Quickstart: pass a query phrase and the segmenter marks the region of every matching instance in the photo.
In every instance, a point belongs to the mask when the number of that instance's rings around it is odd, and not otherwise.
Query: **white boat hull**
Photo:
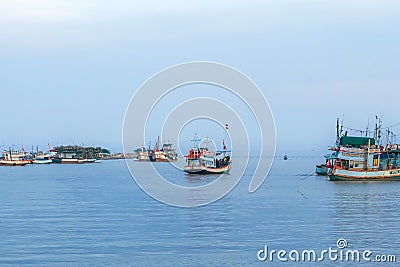
[[[385,170],[379,171],[356,171],[339,169],[335,169],[329,176],[330,180],[335,181],[352,181],[379,180],[383,180],[381,181],[390,180],[396,180],[400,181],[400,169]]]
[[[52,160],[50,159],[46,160],[35,160],[34,159],[33,164],[48,164],[52,163]]]

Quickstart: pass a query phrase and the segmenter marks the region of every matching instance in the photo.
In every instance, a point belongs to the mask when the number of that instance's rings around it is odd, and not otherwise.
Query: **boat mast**
[[[375,129],[374,138],[376,142],[376,143],[379,147],[381,144],[381,128],[382,122],[378,116],[376,116],[376,120]]]
[[[337,118],[337,123],[336,127],[337,131],[337,141],[338,141],[340,137],[340,133],[339,130],[340,132],[339,125],[339,118]]]
[[[337,123],[336,128],[337,132],[336,135],[337,133],[336,138],[336,147],[339,147],[340,143],[340,137],[342,130],[343,126],[343,122],[342,120],[342,125],[340,128],[339,123],[339,118],[337,118]]]
[[[367,171],[369,167],[369,163],[370,149],[370,139],[368,139],[367,155],[366,161],[366,165]]]
[[[224,157],[226,154],[227,148],[225,144],[225,141],[227,137],[227,133],[229,129],[229,126],[227,122],[225,125],[225,137],[222,141],[224,153]]]
[[[379,117],[378,128],[378,145],[381,146],[381,136],[382,138],[381,134],[381,130],[382,122],[380,118]]]

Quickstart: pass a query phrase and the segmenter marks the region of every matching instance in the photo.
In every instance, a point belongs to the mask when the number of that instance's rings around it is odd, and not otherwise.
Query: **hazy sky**
[[[369,118],[372,125],[375,115],[381,115],[386,125],[399,122],[400,82],[400,1],[337,0],[333,1],[300,0],[264,1],[154,1],[14,0],[0,0],[0,88],[1,110],[0,142],[6,146],[15,145],[79,144],[106,146],[115,152],[122,150],[122,124],[126,107],[135,91],[144,81],[157,72],[172,65],[193,60],[213,61],[229,65],[245,73],[260,87],[270,104],[276,122],[278,154],[321,154],[334,141],[336,117],[344,117],[345,124],[357,128],[365,128]]]

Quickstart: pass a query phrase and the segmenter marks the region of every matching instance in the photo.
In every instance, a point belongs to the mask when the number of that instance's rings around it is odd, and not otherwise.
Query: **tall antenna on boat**
[[[378,145],[381,145],[381,136],[382,138],[381,133],[382,122],[380,118],[379,117],[378,128]]]
[[[227,133],[229,129],[229,125],[227,122],[225,125],[225,136],[222,142],[223,143],[224,151],[226,152],[225,140],[227,139]]]
[[[378,117],[376,114],[376,120],[375,127],[374,136],[375,142],[378,142],[379,144],[378,137],[378,129],[379,131],[378,126]]]
[[[342,135],[343,131],[343,126],[344,128],[343,124],[344,118],[343,120],[344,115],[343,114],[342,118],[340,130],[340,137]]]
[[[337,142],[340,138],[340,131],[339,122],[339,118],[337,118],[337,123],[336,127],[337,131]]]
[[[391,143],[394,144],[395,143],[394,140],[394,134],[395,133],[391,132]]]
[[[368,119],[368,123],[367,124],[365,137],[368,137],[369,129],[369,117]]]
[[[200,141],[202,141],[198,138],[197,133],[195,133],[194,139],[190,140],[193,142],[194,142],[194,147],[196,148],[198,146],[198,142]]]

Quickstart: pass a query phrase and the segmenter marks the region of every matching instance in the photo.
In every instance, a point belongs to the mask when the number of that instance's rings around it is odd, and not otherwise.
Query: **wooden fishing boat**
[[[2,159],[1,161],[0,159],[0,166],[24,166],[28,164],[31,164],[32,162],[28,160],[6,160]]]
[[[207,147],[200,147],[198,144],[199,138],[198,140],[196,135],[193,141],[195,142],[194,146],[185,157],[187,161],[187,165],[184,167],[184,171],[191,174],[218,174],[229,173],[231,169],[232,162],[228,153],[231,151],[227,151],[227,149],[223,139],[222,143],[224,148],[223,151],[212,151]]]
[[[29,154],[22,148],[22,150],[17,151],[11,150],[11,148],[8,150],[3,151],[2,156],[0,160],[0,165],[3,166],[25,166],[26,164],[30,164],[33,162],[32,161]]]
[[[148,150],[148,153],[150,161],[155,162],[172,162],[177,161],[178,157],[177,154],[172,146],[172,144],[168,143],[164,144],[161,146],[160,138],[158,135],[158,140],[157,140],[155,145],[154,150]]]
[[[330,180],[335,181],[364,181],[368,180],[381,181],[400,181],[400,145],[393,144],[393,140],[390,140],[390,130],[387,128],[388,137],[384,140],[388,141],[385,146],[381,139],[381,133],[382,125],[381,121],[377,119],[376,127],[374,133],[374,137],[360,136],[348,136],[347,131],[346,134],[338,137],[338,146],[332,149],[336,151],[334,164],[328,167],[328,175]],[[364,132],[368,133],[368,129]]]

